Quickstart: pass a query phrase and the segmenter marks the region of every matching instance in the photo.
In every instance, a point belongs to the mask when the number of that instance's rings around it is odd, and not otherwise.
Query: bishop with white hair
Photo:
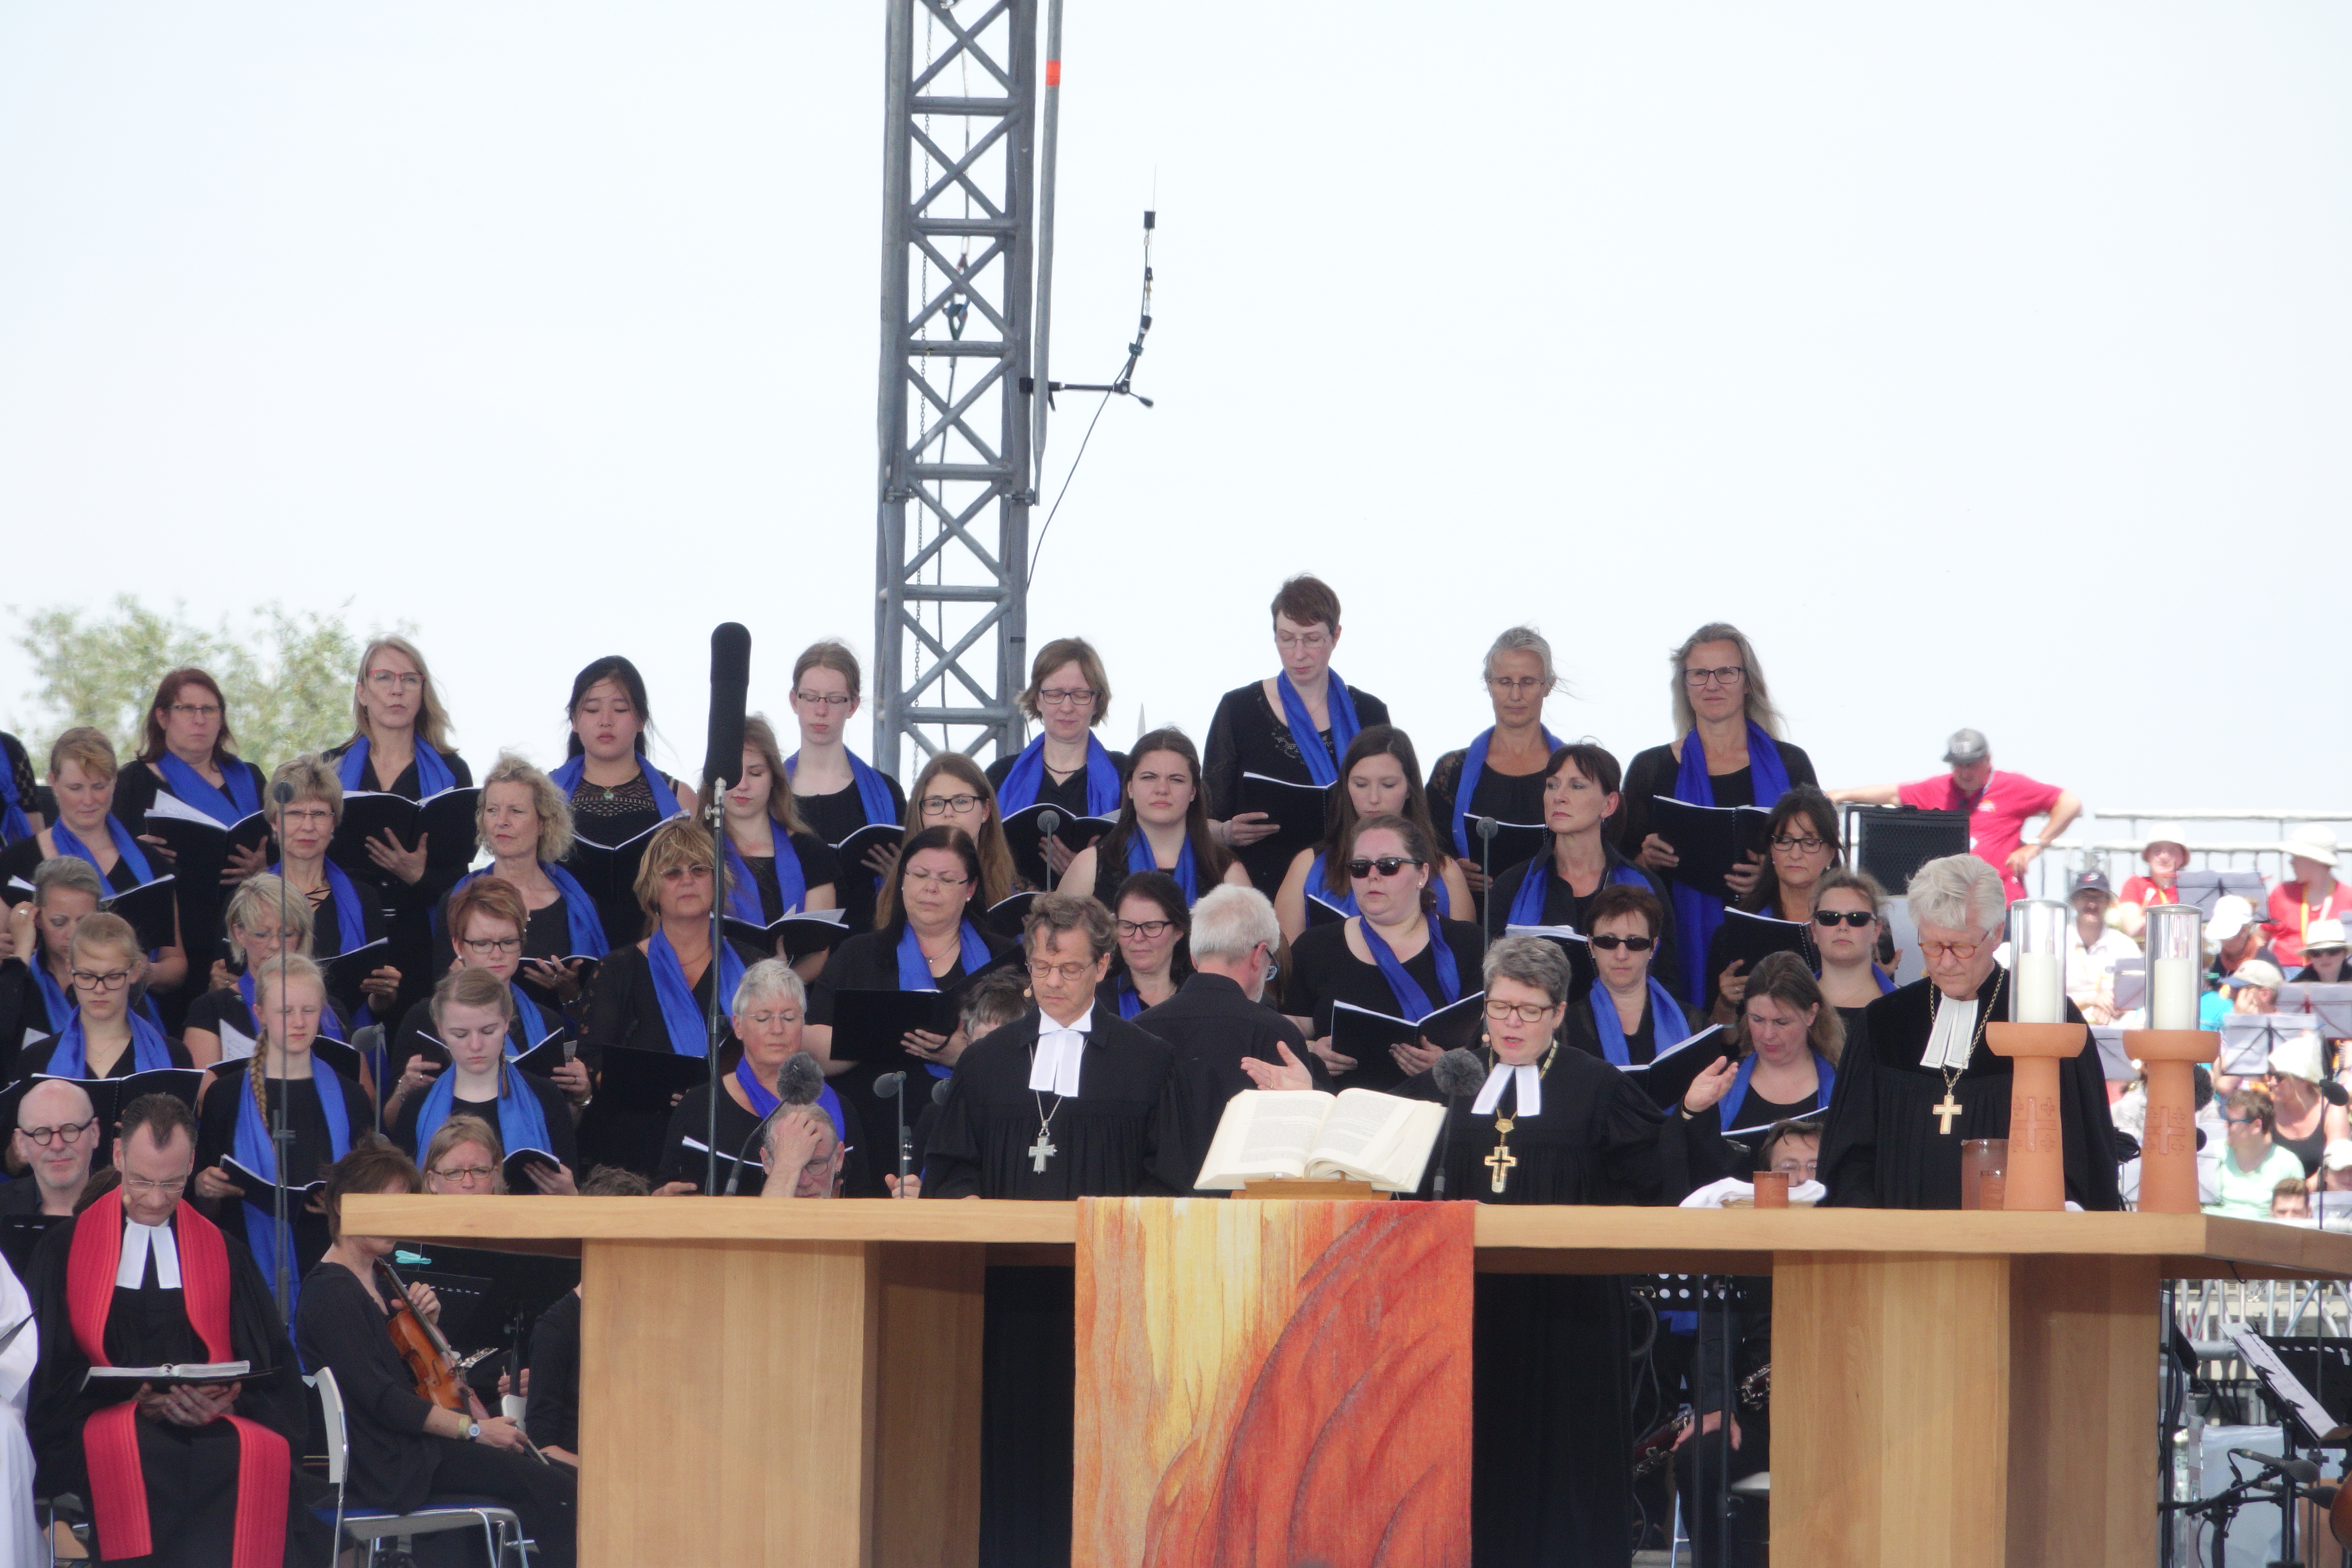
[[[1906,894],[1928,974],[1869,1004],[1862,1047],[1842,1059],[1821,1151],[1820,1172],[1832,1205],[1922,1209],[1959,1207],[1962,1141],[2009,1136],[2011,1067],[1985,1045],[1986,1025],[2011,1018],[2014,988],[1994,955],[2003,941],[2007,909],[2000,873],[1970,854],[1927,861],[1913,878]],[[2111,1121],[2096,1046],[2086,1036],[2083,1049],[2061,1068],[2061,1114],[2066,1197],[2087,1210],[2120,1208]],[[2084,1022],[2070,1001],[2065,1020]]]

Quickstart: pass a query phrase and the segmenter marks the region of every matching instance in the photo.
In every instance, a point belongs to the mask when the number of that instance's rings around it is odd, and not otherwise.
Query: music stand
[[[2275,1004],[2282,1014],[2300,1014],[2310,1017],[2316,1031],[2327,1039],[2352,1039],[2352,983],[2289,982],[2277,988]]]
[[[2233,894],[2247,900],[2260,920],[2266,906],[2267,887],[2259,870],[2233,868],[2205,868],[2180,872],[2174,889],[2180,901],[2196,904],[2210,920],[2221,897]]]
[[[2314,1021],[2309,1015],[2284,1014],[2231,1014],[2221,1020],[2220,1047],[2217,1055],[2217,1071],[2241,1077],[2261,1077],[2268,1071],[2268,1057],[2283,1042],[2314,1031]]]

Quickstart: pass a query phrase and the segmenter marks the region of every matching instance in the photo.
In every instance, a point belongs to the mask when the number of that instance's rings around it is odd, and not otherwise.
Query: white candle
[[[2013,954],[2013,977],[2015,987],[2014,1022],[2036,1024],[2053,1024],[2063,1021],[2063,995],[2058,955],[2047,952],[2018,952]]]
[[[2158,1030],[2194,1030],[2199,1027],[2200,978],[2196,959],[2187,956],[2158,957],[2150,962],[2147,1014],[2149,1028]]]

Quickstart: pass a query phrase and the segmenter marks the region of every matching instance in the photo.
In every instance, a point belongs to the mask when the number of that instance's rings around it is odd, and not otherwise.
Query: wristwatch
[[[479,1423],[468,1420],[466,1436],[467,1441],[478,1441],[482,1432],[482,1428]]]

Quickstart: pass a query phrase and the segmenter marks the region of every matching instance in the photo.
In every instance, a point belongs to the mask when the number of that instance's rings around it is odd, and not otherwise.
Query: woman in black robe
[[[1662,913],[1649,967],[1651,976],[1677,995],[1681,973],[1673,915],[1674,899],[1665,879],[1619,855],[1611,837],[1625,805],[1617,758],[1595,742],[1582,741],[1559,747],[1541,773],[1542,802],[1538,817],[1550,834],[1545,853],[1496,873],[1486,904],[1486,931],[1503,933],[1511,926],[1560,925],[1589,934],[1593,930],[1591,906],[1603,889],[1622,885],[1647,889],[1659,902]]]

